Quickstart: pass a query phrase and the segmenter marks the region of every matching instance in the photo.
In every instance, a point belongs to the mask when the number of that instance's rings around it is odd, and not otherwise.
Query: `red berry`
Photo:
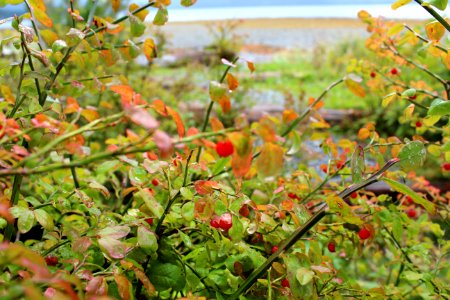
[[[331,243],[328,243],[327,247],[330,252],[334,253],[336,250],[336,246],[334,242],[329,242]]]
[[[411,208],[406,211],[406,212],[409,218],[415,218],[417,215],[417,213],[415,209]]]
[[[324,173],[328,173],[328,166],[326,164],[322,164],[321,166],[320,164],[320,168]]]
[[[219,227],[224,230],[227,231],[232,227],[232,217],[230,213],[224,213],[219,219]]]
[[[450,163],[444,163],[442,166],[445,171],[450,171]]]
[[[153,218],[146,218],[145,221],[146,222],[151,226],[153,223]]]
[[[273,246],[271,250],[271,252],[272,254],[278,251],[279,247],[277,246]]]
[[[47,256],[46,258],[45,256],[45,261],[48,266],[56,266],[58,263],[58,258],[55,256]]]
[[[155,178],[153,180],[152,178],[152,183],[154,186],[158,186],[159,185],[159,181]]]
[[[358,193],[357,192],[353,192],[350,196],[351,198],[356,199],[358,197]]]
[[[337,169],[340,169],[345,166],[345,161],[338,161],[336,164]]]
[[[217,154],[221,157],[227,157],[233,154],[234,150],[234,147],[231,141],[227,140],[225,141],[221,141],[216,144],[216,150]]]
[[[288,193],[288,197],[292,199],[296,199],[299,197],[294,193]]]
[[[422,127],[422,123],[419,121],[418,120],[415,124],[417,128]]]
[[[406,196],[406,204],[410,205],[414,203],[414,202],[410,196]]]
[[[414,96],[409,97],[410,99],[415,100],[417,97],[417,95],[412,95]]]
[[[398,70],[396,68],[392,68],[390,71],[391,74],[393,75],[397,75],[398,74]]]
[[[246,204],[245,204],[240,208],[239,213],[240,215],[244,217],[248,217],[250,214],[249,206]]]
[[[286,278],[284,278],[281,282],[281,286],[286,288],[290,288],[290,284],[288,279]]]
[[[371,79],[372,78],[375,78],[376,76],[376,74],[373,70],[370,74]]]
[[[218,216],[214,216],[210,221],[210,223],[211,227],[216,228],[220,228],[220,223],[219,225],[220,218]]]
[[[358,233],[358,235],[361,240],[365,240],[369,238],[371,235],[370,231],[366,228],[362,228]]]

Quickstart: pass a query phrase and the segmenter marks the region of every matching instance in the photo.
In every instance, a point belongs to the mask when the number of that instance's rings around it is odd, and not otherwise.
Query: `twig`
[[[424,2],[421,0],[415,0],[415,2],[417,2],[419,4],[430,14],[440,23],[446,28],[446,30],[450,32],[450,24],[441,16],[432,8],[428,5],[424,5]]]

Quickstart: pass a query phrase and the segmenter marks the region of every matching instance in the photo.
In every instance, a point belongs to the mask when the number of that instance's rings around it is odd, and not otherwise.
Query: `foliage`
[[[0,239],[0,294],[2,298],[115,299],[155,298],[162,299],[250,299],[273,298],[280,299],[403,298],[407,297],[448,298],[448,214],[449,193],[445,194],[415,173],[431,155],[442,167],[442,174],[448,178],[450,157],[448,109],[449,83],[445,73],[436,72],[421,64],[419,55],[430,55],[448,68],[449,58],[447,46],[439,43],[444,19],[425,25],[426,35],[373,17],[362,11],[360,16],[372,34],[365,45],[382,59],[369,61],[351,61],[344,74],[301,108],[287,107],[280,116],[266,115],[256,122],[249,122],[245,114],[222,123],[235,109],[233,101],[241,87],[236,70],[242,64],[250,75],[256,72],[254,63],[237,58],[222,59],[221,72],[202,92],[210,97],[203,120],[196,122],[153,93],[157,86],[147,74],[153,70],[129,72],[134,60],[142,53],[151,64],[159,54],[158,47],[144,23],[149,9],[155,11],[153,25],[162,27],[168,18],[169,0],[159,0],[140,6],[113,1],[103,8],[97,0],[84,10],[71,1],[66,17],[69,22],[52,22],[51,9],[41,0],[3,0],[0,5],[25,2],[30,12],[8,20],[15,31],[1,43],[18,51],[0,65],[0,90],[4,100],[0,104]],[[414,136],[382,136],[373,122],[366,123],[357,133],[357,142],[345,137],[338,140],[330,134],[330,126],[319,113],[326,97],[336,87],[348,89],[356,100],[375,92],[387,93],[381,104],[387,113],[394,103],[404,111],[399,120],[403,127],[415,124]],[[308,156],[310,141],[318,143],[326,162],[319,168],[314,157]],[[396,193],[381,195],[364,188],[379,181],[387,183]],[[421,72],[428,76],[419,82],[405,80],[401,74]],[[193,87],[180,83],[175,100],[184,101],[184,90]],[[196,2],[183,0],[182,5],[189,6]],[[439,8],[444,2],[429,2]],[[418,48],[422,42],[427,44],[422,52]]]

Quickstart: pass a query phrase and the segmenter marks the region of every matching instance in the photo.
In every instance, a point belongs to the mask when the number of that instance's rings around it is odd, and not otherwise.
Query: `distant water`
[[[315,5],[293,6],[270,6],[236,7],[210,8],[193,8],[195,7],[176,9],[169,9],[169,22],[231,19],[268,18],[356,18],[359,11],[363,9],[367,11],[374,16],[383,16],[387,18],[404,19],[427,19],[431,17],[424,9],[417,5],[411,4],[400,8],[395,11],[391,9],[390,4],[359,4],[355,5]],[[441,13],[450,17],[450,11],[448,8],[445,12]]]

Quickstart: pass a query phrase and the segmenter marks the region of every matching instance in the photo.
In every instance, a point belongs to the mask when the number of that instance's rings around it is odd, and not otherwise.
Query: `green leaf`
[[[243,239],[245,231],[243,224],[237,216],[233,215],[232,220],[232,224],[234,225],[230,228],[229,233],[230,236],[233,242],[241,241]]]
[[[355,149],[352,155],[351,161],[351,165],[352,179],[353,183],[358,183],[362,181],[365,168],[364,151],[363,147],[359,145],[355,148]]]
[[[194,219],[195,207],[195,203],[191,201],[183,205],[181,212],[182,217],[187,221],[193,221]]]
[[[158,12],[157,12],[153,21],[153,24],[156,25],[161,26],[165,24],[168,20],[168,12],[166,8],[164,7],[162,7],[158,9]]]
[[[394,218],[393,221],[392,229],[393,235],[394,236],[396,240],[401,240],[402,235],[403,231],[403,226],[400,218]]]
[[[137,37],[142,36],[145,31],[146,27],[145,25],[140,19],[133,15],[131,15],[129,16],[130,26],[130,31],[132,36]]]
[[[396,191],[408,196],[412,197],[411,198],[415,203],[420,205],[426,209],[429,213],[434,214],[436,210],[435,205],[431,202],[425,199],[418,194],[410,188],[407,186],[403,184],[388,178],[382,178],[382,180],[386,182],[390,187]]]
[[[220,101],[226,94],[227,90],[227,86],[218,82],[214,81],[211,81],[209,87],[209,94],[212,101],[216,102],[220,102]]]
[[[0,7],[8,5],[17,5],[23,3],[24,0],[0,0]]]
[[[44,210],[42,209],[37,209],[35,210],[34,211],[34,215],[38,223],[41,224],[42,227],[48,231],[49,231],[53,230],[54,226],[53,218]]]
[[[139,226],[137,232],[137,237],[139,246],[149,255],[150,255],[156,252],[158,248],[158,244],[156,234],[144,226]]]
[[[142,185],[147,181],[148,177],[148,173],[144,168],[138,167],[136,167],[129,170],[129,176],[131,183],[133,186]]]
[[[302,267],[298,269],[296,273],[296,278],[301,285],[307,285],[313,278],[315,274],[313,271]]]
[[[331,196],[326,199],[326,202],[329,207],[330,211],[341,217],[346,222],[357,225],[360,225],[364,222],[357,216],[356,216],[348,204],[342,199],[338,197],[335,197]]]
[[[414,170],[422,166],[426,158],[426,150],[423,143],[420,141],[414,141],[408,143],[402,147],[398,155],[400,161],[399,165],[403,170],[408,171]]]
[[[450,151],[450,141],[448,141],[442,146],[441,150],[444,152],[446,152]]]
[[[153,262],[150,267],[148,271],[148,276],[150,280],[158,291],[163,291],[171,288],[177,291],[182,290],[186,284],[186,278],[184,269],[181,266],[170,263],[165,263]]]
[[[180,2],[182,6],[188,7],[193,5],[198,1],[196,0],[181,0]]]
[[[429,1],[424,1],[424,4],[432,5],[440,10],[444,11],[446,8],[448,4],[448,0],[427,0]]]
[[[382,107],[387,107],[392,101],[396,99],[398,95],[397,92],[393,92],[389,94],[384,96],[382,102]]]
[[[32,211],[28,209],[24,209],[18,218],[18,229],[20,233],[25,233],[29,231],[33,227],[35,219],[35,217]]]
[[[446,101],[441,99],[437,99],[432,102],[428,111],[428,116],[439,116],[450,115],[450,101]]]
[[[405,90],[402,94],[401,93],[402,97],[406,98],[410,98],[415,96],[416,94],[416,90],[414,89],[409,89]]]
[[[160,218],[164,212],[164,209],[158,201],[149,193],[142,191],[137,192],[136,195],[141,197],[144,201],[146,205],[149,209],[156,217]]]
[[[191,190],[189,188],[185,187],[181,187],[180,190],[180,192],[183,198],[187,200],[192,200],[193,198],[193,194]]]
[[[411,271],[405,271],[403,274],[404,278],[408,280],[415,281],[417,281],[423,278],[423,274],[418,273]]]

